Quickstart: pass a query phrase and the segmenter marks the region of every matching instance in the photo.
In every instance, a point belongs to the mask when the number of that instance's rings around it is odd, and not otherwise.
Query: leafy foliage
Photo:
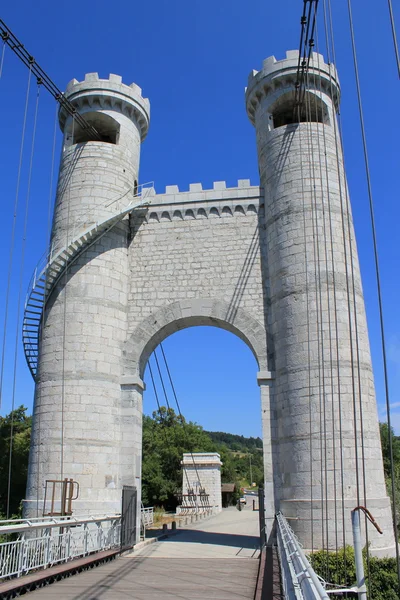
[[[336,585],[353,585],[356,581],[356,577],[354,553],[354,549],[350,545],[345,548],[340,548],[337,552],[326,552],[326,550],[321,550],[311,554],[311,564],[315,571],[325,580]]]
[[[311,555],[311,563],[316,572],[328,582],[338,585],[345,585],[352,586],[356,584],[356,577],[354,551],[351,546],[346,546],[346,549],[341,548],[337,552],[327,552],[323,550],[316,552]],[[370,582],[366,576],[366,581],[369,593],[369,597],[374,600],[399,600],[396,560],[393,558],[382,558],[370,557]],[[364,571],[367,576],[368,571],[366,561],[366,552],[364,549]],[[354,598],[358,597],[355,593]]]
[[[398,528],[400,534],[400,436],[395,436],[392,428],[393,467],[394,473],[395,502],[395,506]],[[388,494],[392,501],[392,484],[390,460],[389,441],[389,429],[387,423],[380,423],[380,429],[382,452],[386,485]]]
[[[6,516],[7,508],[7,498],[11,434],[12,422],[14,420],[13,431],[13,446],[11,467],[10,506],[10,514],[15,516],[19,515],[21,501],[25,495],[26,481],[27,477],[29,453],[31,429],[32,417],[26,415],[27,407],[21,406],[12,412],[4,417],[0,417],[0,513]]]
[[[219,432],[205,431],[208,435],[214,442],[221,443],[227,446],[230,450],[234,451],[251,452],[262,451],[263,445],[261,438],[257,437],[258,438],[251,437],[247,438],[241,435],[237,435],[223,432]]]
[[[215,442],[229,451],[235,473],[242,486],[248,486],[255,482],[257,486],[264,484],[263,449],[262,439],[253,437],[247,438],[244,436],[221,432],[214,432],[206,431],[207,435]]]

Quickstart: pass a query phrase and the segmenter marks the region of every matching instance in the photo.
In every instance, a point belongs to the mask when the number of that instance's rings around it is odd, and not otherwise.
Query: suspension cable
[[[398,74],[400,78],[400,61],[399,52],[396,33],[395,23],[392,2],[392,0],[388,0],[388,4],[389,14],[391,26],[392,35],[394,47],[395,57],[396,60],[398,73]]]
[[[341,478],[342,526],[342,539],[344,555],[344,573],[345,581],[347,581],[346,533],[344,490],[343,440],[342,431],[342,410],[341,393],[339,339],[337,306],[336,271],[334,256],[333,239],[332,207],[329,180],[326,132],[324,126],[322,127],[323,137],[323,146],[325,161],[325,172],[327,195],[327,204],[328,222],[330,246],[330,268],[332,275],[333,299],[333,309],[335,344],[333,344],[331,326],[329,294],[328,265],[328,255],[326,237],[325,240],[327,287],[328,303],[330,352],[331,394],[332,443],[334,478],[335,523],[338,522],[337,500],[336,455],[336,434],[334,388],[334,371],[333,367],[334,345],[335,347],[336,363],[339,424],[340,480]],[[327,55],[328,64],[330,64],[329,40],[327,26],[326,0],[323,3],[325,33],[326,37]],[[333,89],[331,73],[329,72],[331,95],[333,102],[333,113],[332,118],[335,119]],[[316,31],[318,66],[318,70],[320,70],[320,61],[318,31]],[[336,526],[335,545],[336,543],[336,563],[338,567],[338,531]],[[321,79],[319,79],[319,92],[322,98],[322,86]]]
[[[336,562],[338,563],[338,531],[337,524],[338,520],[337,501],[336,446],[336,437],[334,413],[334,388],[333,349],[331,307],[331,298],[328,267],[328,246],[325,203],[330,208],[330,197],[329,180],[326,156],[326,140],[323,107],[321,103],[321,126],[323,137],[323,150],[325,161],[326,195],[324,191],[325,187],[321,155],[322,156],[320,137],[321,136],[317,135],[319,166],[319,172],[321,184],[321,199],[324,247],[326,297],[327,305],[328,329],[330,378],[331,411],[332,427],[332,445],[333,467],[334,511],[335,533]],[[321,78],[318,76],[318,86],[316,74],[314,70],[314,89],[320,93],[320,100],[322,97],[322,85]],[[317,63],[318,73],[320,70],[320,61],[318,31],[317,24],[315,30],[316,36],[317,58]],[[314,107],[317,120],[318,122],[318,115],[317,96],[315,93],[314,98]],[[326,420],[324,433],[325,441],[325,457],[327,460],[327,439]],[[326,472],[326,497],[328,493],[327,488],[327,481],[328,477]]]
[[[322,549],[326,557],[329,544],[328,522],[327,515],[326,480],[327,476],[326,469],[326,448],[324,444],[326,438],[323,434],[326,419],[325,396],[325,354],[323,330],[323,318],[321,272],[318,212],[318,207],[314,158],[314,150],[311,120],[311,102],[309,93],[305,92],[303,97],[305,101],[307,142],[310,167],[311,190],[311,205],[314,270],[316,316],[317,347],[319,378],[319,434],[320,456],[320,480],[322,545]],[[305,90],[309,91],[309,72],[308,67],[305,76]],[[329,579],[327,572],[325,579]],[[327,561],[325,567],[328,571]]]
[[[8,472],[7,503],[6,518],[9,519],[11,490],[12,466],[13,443],[15,399],[17,375],[18,355],[18,347],[21,306],[25,260],[26,242],[29,208],[33,163],[35,144],[38,112],[40,92],[40,83],[38,82],[35,108],[32,137],[30,160],[28,174],[26,198],[22,243],[19,286],[17,304],[16,329],[14,358],[13,371],[12,400],[11,420],[10,443]]]
[[[170,445],[167,437],[166,428],[166,424],[164,416],[162,412],[158,394],[152,369],[151,364],[149,359],[148,363],[149,371],[151,379],[156,400],[161,421],[163,428],[164,436],[167,447]],[[188,494],[191,487],[191,485],[185,468],[183,468],[186,477],[188,489]]]
[[[0,78],[1,80],[3,69],[4,60],[5,54],[5,52],[6,44],[4,40],[3,44],[0,61]]]
[[[338,397],[340,463],[340,471],[342,511],[342,530],[344,573],[344,580],[345,586],[348,582],[347,565],[346,529],[345,510],[345,499],[343,441],[342,395],[341,390],[341,368],[339,342],[339,334],[337,304],[336,273],[334,257],[332,207],[329,194],[328,198],[329,206],[329,225],[331,245],[332,274],[333,280],[336,347],[337,377]],[[333,28],[330,0],[328,0],[328,12],[326,4],[326,0],[323,1],[324,15],[324,26],[326,42],[328,64],[331,64],[330,51],[330,44],[329,31],[331,34],[332,51],[335,65],[335,54]],[[330,93],[333,103],[333,123],[335,143],[336,155],[338,150],[337,139],[337,129],[334,98],[335,94],[331,69],[329,71],[329,81]],[[328,182],[328,159],[326,149],[326,138],[324,129],[326,176]],[[338,162],[336,162],[339,182],[339,191],[341,196],[341,187],[340,174],[338,166]]]
[[[188,433],[187,432],[186,423],[181,411],[176,392],[175,388],[164,350],[162,342],[161,341],[160,347],[168,376],[171,387],[177,407],[179,416],[180,416],[186,440],[192,460],[194,469],[195,469],[196,476],[201,486],[201,480],[198,471],[193,452],[193,444],[190,442]]]
[[[380,328],[385,390],[386,407],[388,426],[388,434],[391,475],[392,501],[393,518],[396,553],[398,583],[400,588],[400,556],[398,544],[398,537],[396,507],[395,501],[396,497],[392,433],[391,426],[390,399],[385,335],[380,273],[375,217],[367,146],[363,112],[358,66],[352,11],[351,0],[347,1],[353,60],[357,94],[358,106],[363,148],[365,171],[368,193],[370,217],[372,233],[375,269],[378,297]]]
[[[310,510],[311,532],[311,553],[314,553],[314,518],[313,485],[313,430],[312,432],[313,415],[311,397],[311,347],[310,310],[309,292],[308,261],[308,254],[307,250],[308,246],[307,232],[305,210],[305,201],[304,178],[303,161],[300,159],[300,170],[303,216],[304,257],[305,282],[306,298],[306,312],[307,334],[307,354],[308,364],[307,363],[308,376],[309,419],[310,451],[309,457],[310,463]],[[300,156],[303,157],[302,144],[302,136],[299,132],[299,148]],[[298,118],[300,124],[300,108],[299,104],[297,108]]]
[[[56,104],[52,145],[51,150],[51,160],[50,177],[48,203],[47,227],[46,244],[48,249],[47,254],[49,259],[51,244],[51,215],[53,200],[53,186],[54,178],[55,154],[57,134],[58,114],[58,105]],[[36,508],[37,512],[37,517],[39,517],[39,499],[40,477],[40,457],[41,435],[41,406],[38,405],[38,408],[36,416],[37,428],[37,452],[36,456],[37,464],[37,477],[36,488],[37,504]],[[48,269],[46,269],[44,277],[44,289],[46,292],[47,285]],[[40,326],[40,336],[42,335],[43,319],[41,319]],[[41,390],[38,385],[36,389],[36,394],[41,394]],[[35,398],[35,403],[38,402],[37,395]]]
[[[299,49],[299,54],[295,90],[294,115],[297,107],[303,105],[305,94],[305,76],[308,71],[311,58],[313,42],[314,32],[316,24],[318,4],[318,0],[303,0],[303,12],[300,23],[301,23],[301,29]],[[308,14],[307,11],[307,2],[308,4]]]
[[[154,351],[154,355],[158,372],[162,387],[164,395],[168,410],[171,410],[170,403],[169,405],[168,397],[164,383],[164,380],[161,371],[156,351]]]
[[[350,213],[350,203],[346,186],[345,187],[345,209],[347,212],[347,223],[344,222],[343,197],[338,152],[338,135],[337,131],[336,120],[334,120],[334,127],[336,150],[337,173],[338,173],[342,220],[342,231],[345,255],[346,267],[346,283],[348,302],[351,361],[352,369],[353,409],[357,488],[357,497],[359,497],[360,491],[360,481],[358,471],[359,468],[357,438],[357,425],[356,388],[358,388],[358,401],[360,417],[361,457],[364,501],[366,504],[366,467],[364,437],[364,426],[361,381],[361,370],[359,344],[359,334],[355,283],[354,260],[352,231]],[[331,7],[330,0],[328,0],[331,40],[334,63],[336,60]],[[369,544],[368,537],[367,519],[365,517],[365,530],[367,550],[367,563],[369,580],[371,580]],[[325,1],[324,1],[325,34],[327,39],[328,61],[330,63],[329,50],[328,28]],[[349,241],[350,269],[350,279],[347,263],[346,229]],[[356,369],[354,363],[353,332],[353,324],[351,316],[351,304],[353,309],[354,329],[354,338],[356,353]],[[342,140],[340,116],[338,114],[339,130],[339,136],[342,148],[343,160],[344,163],[344,150]],[[331,95],[333,99],[333,89],[331,73],[329,76],[330,80]],[[352,295],[352,301],[349,305],[350,299],[350,295]],[[356,370],[357,372],[357,384],[356,381]],[[351,284],[351,294],[349,287]]]
[[[80,114],[76,110],[74,106],[64,95],[42,68],[36,62],[33,56],[26,50],[24,46],[7,26],[4,21],[0,19],[0,36],[3,40],[17,56],[32,72],[43,85],[47,91],[49,91],[59,104],[61,108],[65,110],[70,116],[74,117],[82,129],[89,132],[96,139],[101,141],[102,137],[94,127]]]
[[[65,360],[66,348],[67,326],[67,293],[68,285],[69,263],[68,261],[65,266],[64,277],[64,292],[63,315],[63,335],[62,370],[61,408],[61,447],[60,468],[61,480],[63,480],[64,468],[64,429],[65,395]],[[65,247],[68,248],[70,229],[70,219],[71,197],[71,187],[69,184],[68,189],[68,195],[67,214],[65,236]],[[72,157],[69,177],[72,177],[72,173],[75,166],[74,161]],[[74,139],[75,117],[72,117],[72,139]],[[64,188],[63,194],[66,193],[66,189]]]
[[[4,376],[5,353],[6,347],[7,329],[9,306],[11,281],[14,249],[16,224],[19,202],[19,196],[23,158],[27,118],[29,99],[31,79],[32,72],[31,69],[29,71],[24,113],[21,140],[17,178],[16,191],[14,205],[13,220],[12,225],[10,246],[6,293],[5,298],[5,306],[4,325],[2,345],[2,351],[0,375],[0,408],[2,401],[2,395]]]
[[[303,12],[300,21],[301,27],[295,88],[295,97],[293,109],[293,121],[301,123],[301,113],[305,97],[303,90],[304,85],[308,72],[311,57],[311,53],[313,41],[313,33],[310,34],[310,25],[312,20],[311,32],[313,32],[315,25],[318,5],[318,0],[313,5],[313,0],[309,0],[308,10],[307,14],[307,4],[308,0],[304,0],[303,5]],[[312,552],[314,549],[313,489],[313,441],[312,422],[311,381],[311,345],[310,340],[311,334],[309,314],[308,266],[306,225],[305,216],[305,196],[303,170],[303,160],[300,161],[301,177],[303,212],[303,225],[305,264],[307,319],[307,343],[308,365],[309,413],[310,429],[310,492],[311,500],[310,504],[311,534],[311,544]],[[300,154],[302,157],[302,152],[301,133],[299,137]]]

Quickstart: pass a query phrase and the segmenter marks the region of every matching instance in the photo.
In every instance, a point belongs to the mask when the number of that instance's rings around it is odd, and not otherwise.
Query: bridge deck
[[[240,512],[235,509],[226,509],[220,514],[208,520],[181,531],[177,535],[147,546],[140,551],[119,558],[115,561],[53,584],[29,594],[29,599],[61,598],[65,600],[124,600],[128,598],[143,600],[178,598],[183,600],[196,598],[221,600],[234,599],[250,599],[254,597],[258,568],[258,513],[248,508]]]

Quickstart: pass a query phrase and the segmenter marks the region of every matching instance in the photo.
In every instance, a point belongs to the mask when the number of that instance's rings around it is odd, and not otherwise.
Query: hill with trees
[[[205,431],[210,438],[215,442],[223,444],[231,450],[234,451],[251,452],[262,451],[263,447],[263,443],[261,437],[246,437],[245,436],[222,432]]]

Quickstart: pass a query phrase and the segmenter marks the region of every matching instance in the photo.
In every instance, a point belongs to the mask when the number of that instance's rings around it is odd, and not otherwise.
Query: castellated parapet
[[[276,60],[274,56],[267,58],[263,63],[262,71],[252,71],[248,78],[248,86],[246,90],[246,108],[250,121],[255,125],[256,115],[264,120],[270,130],[274,127],[274,114],[282,114],[286,108],[293,111],[294,100],[298,74],[299,55],[298,50],[286,52],[286,59]],[[309,64],[308,72],[304,82],[307,87],[303,111],[307,110],[307,98],[308,102],[308,112],[321,111],[321,118],[323,122],[332,121],[338,108],[340,99],[340,87],[337,73],[333,64],[326,64],[322,55],[317,53],[312,53]],[[311,103],[309,92],[314,92]],[[300,119],[306,121],[306,114]]]

